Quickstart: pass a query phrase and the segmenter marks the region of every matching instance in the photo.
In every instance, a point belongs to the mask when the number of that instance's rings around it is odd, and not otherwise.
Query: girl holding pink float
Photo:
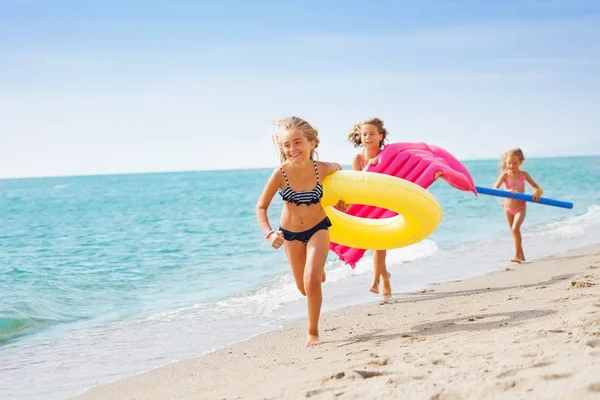
[[[348,136],[348,141],[356,147],[363,147],[363,151],[355,156],[352,163],[352,169],[360,171],[365,170],[370,165],[376,165],[378,162],[378,156],[383,148],[389,134],[382,120],[378,118],[371,118],[360,122],[355,125],[352,131]],[[373,293],[379,294],[379,284],[381,279],[383,282],[383,296],[387,297],[391,296],[391,286],[390,282],[391,274],[388,272],[386,264],[386,250],[375,250],[373,258],[373,281],[369,290]],[[343,211],[347,211],[349,207],[341,200],[336,207]]]
[[[447,151],[439,147],[419,142],[402,142],[385,144],[389,133],[384,126],[384,122],[378,118],[372,118],[357,123],[347,139],[356,147],[363,147],[363,151],[355,156],[353,160],[353,169],[385,174],[409,181],[426,189],[440,177],[457,190],[475,193],[475,183],[466,167],[451,154]],[[375,293],[379,293],[379,281],[383,280],[383,296],[391,296],[390,274],[386,266],[386,250],[374,250],[374,272],[373,283],[370,290]],[[373,206],[357,204],[349,205],[340,200],[336,207],[350,215],[358,217],[378,219],[396,217],[397,213],[387,209]],[[341,260],[354,268],[364,254],[366,250],[362,248],[353,248],[337,243],[331,242],[330,248]]]

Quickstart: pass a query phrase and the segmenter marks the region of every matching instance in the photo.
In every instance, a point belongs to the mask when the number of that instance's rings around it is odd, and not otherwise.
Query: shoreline
[[[389,300],[346,307],[321,314],[321,346],[311,349],[304,349],[305,318],[286,321],[282,327],[252,336],[245,340],[191,359],[172,363],[117,381],[94,387],[71,398],[75,399],[184,398],[276,398],[303,397],[330,398],[339,393],[342,398],[393,398],[435,396],[439,398],[492,398],[518,394],[522,398],[539,398],[540,394],[582,398],[600,397],[600,377],[592,372],[600,369],[600,243],[463,280],[431,285],[430,289],[396,295]],[[575,325],[565,322],[565,316],[578,321]],[[523,355],[516,357],[512,352],[522,350]],[[542,378],[529,377],[533,370]],[[510,351],[498,354],[498,348]],[[562,371],[577,369],[578,373]],[[496,384],[482,384],[487,380]]]

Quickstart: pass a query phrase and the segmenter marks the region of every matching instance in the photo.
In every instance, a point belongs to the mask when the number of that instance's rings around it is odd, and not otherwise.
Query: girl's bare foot
[[[516,257],[509,260],[512,262],[515,263],[520,263],[524,260],[522,260]]]
[[[390,277],[391,279],[391,273],[387,272],[387,277],[383,277],[383,297],[390,297],[392,293],[391,290]]]
[[[373,281],[372,285],[369,290],[371,292],[375,294],[379,294],[379,282],[380,281],[376,280],[374,281]]]
[[[307,337],[306,347],[312,347],[320,345],[321,343],[318,335],[308,334]]]

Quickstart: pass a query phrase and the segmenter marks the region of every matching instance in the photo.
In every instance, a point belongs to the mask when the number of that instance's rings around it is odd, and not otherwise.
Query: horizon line
[[[199,172],[215,172],[238,171],[248,171],[269,169],[275,167],[269,166],[261,166],[263,167],[241,168],[229,168],[207,169],[170,170],[142,171],[94,173],[55,175],[49,175],[5,177],[0,177],[0,181],[19,180],[70,178],[93,177],[118,176],[137,175],[162,174],[192,173]],[[529,156],[528,159],[567,158],[577,158],[600,157],[600,154],[590,154],[588,155],[565,155],[547,156],[543,155],[539,156]],[[463,162],[482,161],[490,161],[497,160],[497,157],[491,158],[467,158],[459,161]],[[348,166],[351,164],[340,164],[343,166]]]

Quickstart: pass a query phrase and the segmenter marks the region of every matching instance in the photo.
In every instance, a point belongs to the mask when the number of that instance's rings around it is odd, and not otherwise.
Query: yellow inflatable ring
[[[349,247],[360,249],[383,250],[398,248],[417,243],[431,234],[441,222],[442,214],[439,204],[432,194],[414,183],[389,175],[363,171],[337,171],[323,180],[324,195],[320,202],[332,223],[330,234],[331,241]],[[347,204],[356,204],[374,206],[388,209],[399,214],[391,218],[371,219],[358,217],[346,214],[332,207],[341,199]]]

